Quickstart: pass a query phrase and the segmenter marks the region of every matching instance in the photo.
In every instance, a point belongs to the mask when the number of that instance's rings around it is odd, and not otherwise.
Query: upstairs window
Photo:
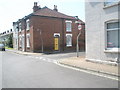
[[[16,23],[13,27],[15,33],[19,32],[18,31],[18,25]]]
[[[111,22],[107,22],[106,24],[107,38],[107,48],[111,49],[116,48],[120,48],[120,44],[119,37],[120,33],[119,22],[117,21],[113,21]]]
[[[73,21],[66,21],[66,30],[67,32],[71,32],[72,30],[72,24],[71,26],[72,22]]]
[[[23,30],[22,29],[21,23],[19,23],[19,31]]]
[[[26,21],[26,30],[29,30],[30,28],[30,23],[29,19],[27,20]]]

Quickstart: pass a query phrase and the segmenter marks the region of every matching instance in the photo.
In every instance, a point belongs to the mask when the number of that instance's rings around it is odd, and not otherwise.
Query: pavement
[[[11,52],[18,54],[27,55],[43,55],[43,53],[39,53],[27,52],[20,51],[12,49],[6,49],[6,51]]]
[[[85,60],[85,56],[82,56],[78,57],[69,57],[57,60],[57,63],[67,66],[72,67],[79,69],[88,70],[86,71],[91,71],[104,74],[115,76],[120,77],[120,75],[118,73],[118,65],[114,66],[116,65],[111,65],[100,63],[93,62],[87,61]],[[35,55],[40,56],[38,55],[43,55],[43,53],[39,53],[25,52],[14,50],[6,50],[12,52],[19,54],[28,55]]]
[[[118,71],[118,66],[105,64],[101,63],[92,62],[88,61],[86,61],[84,56],[82,57],[83,56],[79,57],[72,57],[68,59],[63,59],[59,61],[59,63],[65,65],[77,68],[90,71],[101,73],[110,75],[115,76],[119,77],[117,76],[119,76]]]

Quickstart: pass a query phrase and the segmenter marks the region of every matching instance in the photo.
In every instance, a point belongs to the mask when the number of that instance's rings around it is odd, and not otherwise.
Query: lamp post
[[[79,25],[78,26],[79,33],[77,37],[77,43],[76,47],[77,57],[79,57],[79,42],[78,41],[81,34],[82,26],[81,22],[77,22],[79,21],[75,22]]]
[[[76,49],[77,53],[77,57],[79,57],[79,42],[78,44],[79,37],[81,34],[81,29],[77,37],[77,51]]]

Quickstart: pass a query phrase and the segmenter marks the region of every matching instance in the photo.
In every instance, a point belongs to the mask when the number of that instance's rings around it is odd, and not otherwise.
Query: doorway
[[[56,51],[60,51],[60,44],[59,46],[60,43],[60,39],[59,41],[60,37],[59,35],[54,35],[54,50]]]

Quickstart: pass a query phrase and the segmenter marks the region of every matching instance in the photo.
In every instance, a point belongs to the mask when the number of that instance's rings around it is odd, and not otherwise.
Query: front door
[[[54,38],[54,49],[55,51],[59,51],[59,36],[57,34]]]
[[[57,51],[59,50],[59,39],[60,38],[56,37],[54,39],[54,50]]]

